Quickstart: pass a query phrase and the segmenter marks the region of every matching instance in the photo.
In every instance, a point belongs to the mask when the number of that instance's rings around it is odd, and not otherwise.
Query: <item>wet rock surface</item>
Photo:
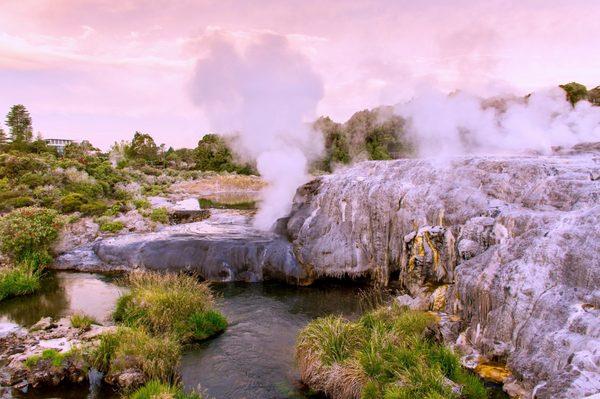
[[[87,330],[72,327],[68,318],[63,318],[55,321],[50,318],[43,318],[28,330],[22,328],[0,335],[0,386],[24,390],[30,387],[57,386],[63,383],[81,383],[87,380],[89,366],[82,356],[82,351],[91,345],[101,334],[115,330],[113,326],[105,326],[93,325]],[[43,355],[49,351],[55,351],[59,355],[52,357]],[[36,357],[38,361],[30,361]],[[30,362],[26,363],[29,358]]]
[[[139,268],[154,270],[183,271],[195,273],[208,280],[220,282],[278,280],[296,284],[311,283],[310,275],[296,262],[291,245],[284,237],[274,233],[261,231],[253,228],[250,223],[251,213],[243,211],[223,210],[213,210],[210,217],[200,222],[169,226],[158,232],[142,234],[128,234],[99,239],[90,244],[84,245],[62,255],[56,261],[53,268],[100,272],[129,270]]]
[[[454,158],[445,160],[402,160],[383,162],[365,162],[335,174],[319,178],[298,189],[287,228],[298,262],[315,277],[368,276],[384,284],[396,273],[408,295],[402,298],[402,302],[443,312],[452,316],[452,328],[448,328],[445,338],[481,363],[506,364],[512,375],[506,379],[505,386],[513,392],[534,392],[536,398],[576,398],[600,393],[600,212],[600,152],[598,144],[582,144],[570,149],[558,149],[554,155],[539,156]]]

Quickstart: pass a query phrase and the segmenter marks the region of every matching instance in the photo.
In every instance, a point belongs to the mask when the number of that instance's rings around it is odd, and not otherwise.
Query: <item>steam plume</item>
[[[416,142],[420,156],[446,156],[470,154],[512,154],[526,150],[532,150],[544,153],[549,152],[552,146],[569,146],[584,141],[600,141],[600,107],[595,107],[586,101],[579,101],[574,108],[566,99],[564,91],[558,87],[533,93],[527,99],[514,97],[487,102],[463,92],[446,95],[434,90],[424,90],[410,102],[396,106],[396,112],[408,121],[407,128],[409,133]]]
[[[255,218],[255,226],[264,229],[270,228],[278,217],[287,216],[296,188],[308,180],[307,171],[308,161],[320,154],[322,147],[321,138],[311,132],[305,122],[314,120],[316,107],[323,94],[323,85],[321,79],[314,71],[305,57],[291,48],[286,38],[275,34],[263,34],[242,52],[224,37],[217,34],[209,38],[210,52],[209,56],[198,61],[192,83],[192,96],[195,103],[203,108],[208,118],[212,129],[219,134],[232,136],[235,151],[242,156],[256,161],[258,170],[269,185],[264,192],[260,209]]]

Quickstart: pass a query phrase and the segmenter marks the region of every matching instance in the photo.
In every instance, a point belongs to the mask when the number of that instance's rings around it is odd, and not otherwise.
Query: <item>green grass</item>
[[[89,357],[90,364],[97,369],[106,373],[116,373],[131,368],[140,369],[148,379],[156,379],[166,382],[172,382],[176,380],[177,372],[181,350],[180,344],[175,339],[168,335],[154,336],[141,329],[121,327],[115,332],[101,335],[99,346],[92,351]]]
[[[150,214],[150,218],[152,221],[161,223],[165,224],[169,223],[169,214],[167,209],[163,207],[153,209],[152,210]]]
[[[128,278],[127,283],[130,288],[130,292],[120,297],[113,315],[115,321],[127,326],[144,328],[153,335],[170,334],[183,343],[203,340],[221,332],[227,327],[227,321],[218,311],[214,310],[214,299],[208,283],[201,283],[193,276],[144,272],[131,274]]]
[[[201,209],[213,208],[220,209],[230,209],[247,210],[251,210],[256,209],[256,201],[252,201],[232,202],[233,203],[225,202],[219,202],[204,198],[200,198],[198,201]]]
[[[20,265],[12,267],[5,267],[0,269],[0,301],[4,299],[16,296],[27,295],[33,293],[39,289],[41,285],[40,280],[41,276],[41,272],[25,263],[20,264]]]
[[[52,366],[57,367],[61,367],[66,357],[70,356],[71,354],[70,352],[62,353],[54,349],[46,349],[39,355],[34,355],[27,358],[24,363],[26,367],[31,368],[36,367],[40,361],[45,361],[50,362]]]
[[[201,394],[194,393],[186,394],[180,387],[163,383],[158,380],[151,380],[130,395],[129,394],[129,399],[202,399]]]
[[[93,318],[89,316],[82,314],[77,313],[70,316],[70,320],[72,327],[77,328],[84,330],[88,330],[90,329],[92,324],[98,324],[98,322]]]
[[[487,399],[487,392],[480,380],[462,367],[456,354],[450,349],[429,339],[428,329],[435,324],[434,316],[427,313],[408,310],[394,306],[390,308],[380,308],[367,313],[354,323],[339,317],[330,316],[317,319],[308,324],[299,334],[296,347],[296,355],[303,380],[311,388],[337,398],[392,399],[425,398],[436,399]],[[461,394],[453,392],[447,379],[461,386]]]
[[[100,230],[104,232],[116,233],[122,230],[125,226],[123,222],[119,221],[103,221],[100,225]]]

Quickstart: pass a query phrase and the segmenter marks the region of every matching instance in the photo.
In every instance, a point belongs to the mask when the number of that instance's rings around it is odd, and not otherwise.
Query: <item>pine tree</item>
[[[7,144],[7,138],[6,134],[2,128],[1,126],[0,129],[0,146],[5,146],[3,145]]]
[[[7,115],[6,120],[6,124],[9,128],[12,141],[15,143],[21,143],[30,142],[33,136],[32,121],[29,113],[25,106],[20,104],[18,104],[13,106]]]

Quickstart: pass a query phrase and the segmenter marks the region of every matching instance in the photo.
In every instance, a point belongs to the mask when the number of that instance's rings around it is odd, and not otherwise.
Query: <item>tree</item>
[[[33,135],[32,122],[30,115],[25,106],[21,104],[13,105],[6,118],[6,124],[9,128],[12,141],[17,144],[22,143],[27,143],[31,141]]]
[[[250,174],[254,172],[251,167],[247,165],[240,165],[234,162],[233,154],[223,139],[215,134],[207,134],[199,141],[195,151],[196,168],[202,170],[236,172],[242,174]]]
[[[582,100],[587,99],[587,88],[583,85],[575,82],[571,82],[560,86],[566,93],[566,97],[569,102],[574,106],[578,101]]]
[[[157,162],[159,157],[159,153],[158,148],[153,138],[148,134],[141,133],[136,131],[130,144],[126,147],[125,152],[126,157],[133,160],[137,160],[153,164]]]
[[[0,128],[0,146],[3,146],[7,144],[7,138],[6,134],[2,128],[1,126]]]

